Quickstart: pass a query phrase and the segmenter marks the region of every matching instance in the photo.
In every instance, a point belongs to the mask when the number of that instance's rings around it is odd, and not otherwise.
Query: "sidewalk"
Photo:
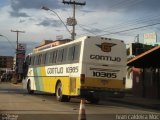
[[[116,102],[126,104],[137,106],[138,106],[151,109],[160,110],[160,99],[156,99],[146,98],[139,97],[129,94],[125,94],[127,95],[123,98],[107,98],[107,100],[114,102]]]

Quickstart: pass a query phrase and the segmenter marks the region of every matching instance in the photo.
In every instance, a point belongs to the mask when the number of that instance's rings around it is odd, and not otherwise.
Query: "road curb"
[[[143,104],[130,101],[121,100],[117,99],[107,99],[107,101],[116,102],[116,103],[120,103],[124,104],[137,106],[150,109],[159,110],[160,110],[160,103],[159,105],[155,104],[151,105],[152,104],[146,105],[148,104]]]
[[[22,83],[11,83],[12,85],[17,86],[22,86]]]

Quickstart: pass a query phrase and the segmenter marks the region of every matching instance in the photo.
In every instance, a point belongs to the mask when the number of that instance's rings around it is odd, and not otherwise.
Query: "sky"
[[[149,33],[156,32],[159,40],[160,28],[160,0],[75,0],[81,3],[86,2],[86,5],[82,6],[76,6],[76,18],[77,22],[76,29],[76,38],[87,35],[88,36],[99,36],[118,39],[123,40],[126,44],[131,43],[137,41],[136,37],[139,33],[139,41],[143,44],[143,33]],[[73,11],[73,5],[63,4],[61,0],[0,0],[0,56],[14,56],[15,52],[17,36],[15,32],[10,32],[13,30],[25,31],[25,33],[19,33],[19,43],[25,43],[27,46],[27,53],[31,52],[32,48],[38,46],[38,44],[44,40],[56,40],[59,36],[64,39],[67,38],[71,38],[70,34],[57,16],[54,12],[56,12],[63,22],[66,24],[67,18],[72,17]],[[43,5],[51,9],[53,11],[46,11],[41,9]],[[71,33],[73,27],[67,26]],[[64,0],[69,1],[71,0]]]

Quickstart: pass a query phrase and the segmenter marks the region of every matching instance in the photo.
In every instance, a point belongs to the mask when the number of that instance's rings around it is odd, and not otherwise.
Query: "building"
[[[135,57],[128,61],[128,66],[133,66],[133,94],[138,96],[150,98],[156,98],[160,99],[160,61],[160,54],[159,56],[160,50],[160,46],[157,46]]]
[[[70,39],[65,39],[61,40],[54,40],[56,41],[50,40],[43,40],[40,44],[40,45],[34,48],[33,51],[33,52],[37,52],[43,50],[47,48],[49,48],[63,44],[64,44],[71,41]]]
[[[8,70],[12,70],[13,68],[13,56],[0,56],[0,74],[2,74],[2,73],[7,71]]]
[[[153,45],[148,45],[141,43],[129,43],[131,44],[127,44],[127,58],[129,62],[130,60],[131,59],[149,50],[155,47],[156,45],[157,44]],[[137,71],[137,69],[132,69],[132,67],[127,67],[126,83],[126,88],[132,88],[136,86],[133,86],[133,83],[136,81],[133,81],[133,76],[134,78],[133,74],[133,70],[135,75],[135,71]]]

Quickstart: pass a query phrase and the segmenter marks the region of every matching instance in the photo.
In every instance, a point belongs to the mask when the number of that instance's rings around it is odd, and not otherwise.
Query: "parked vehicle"
[[[12,77],[12,73],[3,73],[1,77],[1,82],[4,82],[11,81]]]

